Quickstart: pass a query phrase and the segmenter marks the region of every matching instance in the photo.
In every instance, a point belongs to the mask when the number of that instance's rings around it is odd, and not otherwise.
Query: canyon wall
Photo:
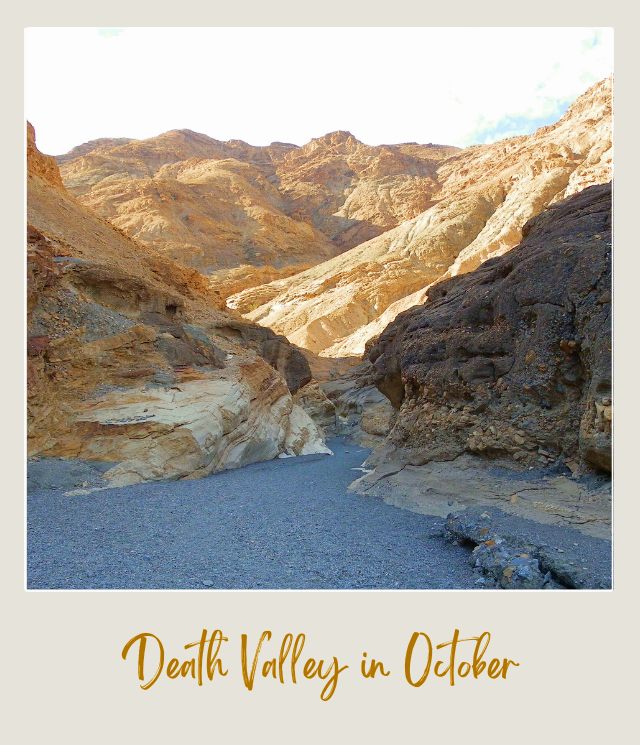
[[[611,374],[611,185],[590,187],[554,204],[524,225],[522,243],[505,255],[485,261],[478,269],[436,284],[428,292],[426,302],[399,315],[367,349],[367,383],[373,382],[397,409],[397,417],[385,445],[370,459],[372,464],[385,462],[393,451],[393,459],[418,465],[434,461],[450,461],[466,453],[504,463],[536,468],[562,462],[578,473],[590,468],[607,472],[611,470],[612,379]]]
[[[221,300],[202,275],[135,241],[79,203],[64,187],[55,160],[38,152],[32,126],[28,127],[27,277],[28,281],[28,449],[31,459],[56,457],[103,464],[105,484],[118,485],[163,478],[190,478],[282,455],[328,452],[322,432],[292,396],[312,381],[308,361],[282,337],[223,311]]]

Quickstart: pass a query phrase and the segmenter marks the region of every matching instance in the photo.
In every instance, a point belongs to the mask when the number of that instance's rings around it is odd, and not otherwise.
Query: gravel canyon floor
[[[33,589],[298,589],[477,589],[492,586],[473,569],[468,546],[446,540],[442,534],[444,519],[394,507],[380,499],[359,495],[348,490],[369,451],[338,437],[329,443],[335,455],[314,455],[274,460],[220,473],[204,479],[136,485],[72,496],[60,490],[35,489],[28,499],[28,588]],[[610,542],[571,529],[539,524],[502,515],[511,534],[529,535],[589,571],[589,584],[608,584],[610,569]]]

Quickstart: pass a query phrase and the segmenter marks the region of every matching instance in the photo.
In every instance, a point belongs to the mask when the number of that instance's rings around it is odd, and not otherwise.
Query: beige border
[[[4,146],[2,188],[5,282],[3,317],[10,340],[3,367],[5,472],[10,474],[2,505],[6,512],[3,563],[10,622],[3,638],[9,657],[3,671],[13,742],[182,742],[197,737],[245,743],[258,738],[266,742],[399,741],[408,735],[421,740],[441,738],[453,743],[473,742],[626,742],[634,730],[631,694],[637,660],[631,603],[636,557],[632,540],[638,507],[632,471],[636,417],[634,380],[637,257],[634,222],[637,209],[632,179],[638,170],[635,142],[638,117],[635,89],[637,20],[614,3],[542,1],[515,11],[513,3],[458,3],[449,10],[398,0],[385,6],[330,0],[315,8],[299,3],[234,3],[225,8],[185,1],[176,6],[117,0],[89,9],[86,2],[45,3],[32,1],[25,10],[15,10],[3,26],[3,70],[9,74],[2,125]],[[22,65],[22,28],[34,25],[459,25],[614,25],[616,32],[616,192],[615,211],[616,467],[615,476],[616,532],[615,552],[616,590],[602,593],[336,592],[181,592],[60,592],[26,593],[23,588],[23,400],[23,323],[15,320],[23,311],[23,191],[17,187],[23,174]],[[240,633],[257,634],[264,628],[307,633],[309,653],[336,656],[355,667],[363,649],[387,662],[393,676],[383,681],[365,681],[347,673],[330,703],[321,703],[315,681],[282,688],[277,683],[263,682],[250,694],[241,685],[237,648]],[[412,630],[425,630],[440,642],[446,640],[457,625],[467,636],[490,629],[494,651],[522,662],[505,683],[464,682],[452,689],[437,682],[416,690],[401,682],[402,651]],[[199,635],[202,626],[222,628],[231,639],[230,677],[199,689],[187,682],[162,683],[147,693],[137,689],[131,664],[120,661],[120,648],[131,635],[147,629],[160,635],[171,652]]]

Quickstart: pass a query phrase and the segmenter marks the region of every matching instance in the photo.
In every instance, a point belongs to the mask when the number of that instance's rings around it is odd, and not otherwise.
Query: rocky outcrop
[[[298,390],[294,396],[294,401],[301,406],[319,427],[327,434],[336,434],[336,409],[334,404],[322,389],[317,381],[313,380]]]
[[[52,157],[42,154],[37,148],[35,138],[35,131],[31,123],[27,122],[27,171],[33,177],[37,177],[53,187],[62,189],[63,185],[59,170],[54,159]]]
[[[571,531],[548,528],[542,531],[538,524],[516,519],[496,509],[470,508],[461,513],[452,513],[447,518],[443,534],[451,540],[473,548],[470,561],[481,577],[478,583],[504,589],[551,589],[555,588],[582,589],[607,589],[611,587],[611,545],[609,541]]]
[[[28,446],[30,458],[51,458],[95,465],[107,485],[120,485],[155,479],[193,478],[277,456],[328,452],[320,429],[291,395],[312,380],[307,359],[283,338],[220,310],[220,301],[205,277],[136,242],[77,202],[62,186],[55,162],[37,152],[33,131],[29,130],[27,266],[28,288]]]
[[[322,383],[321,388],[333,405],[335,412],[337,433],[344,435],[367,447],[376,447],[381,445],[395,423],[397,413],[387,398],[370,381],[371,377],[366,366],[360,365],[334,379]]]
[[[470,147],[445,158],[431,169],[432,184],[419,187],[431,202],[420,214],[390,230],[304,272],[232,295],[227,302],[250,319],[283,334],[298,346],[327,357],[361,356],[368,340],[380,334],[399,312],[424,301],[427,288],[447,277],[471,271],[488,258],[500,256],[520,244],[527,221],[551,205],[593,184],[606,183],[611,179],[611,79],[595,85],[574,103],[560,121],[528,136],[514,137],[488,145]],[[346,134],[331,146],[337,148],[357,147]],[[296,150],[285,157],[291,163],[301,155]]]
[[[590,468],[611,470],[611,186],[593,186],[548,208],[524,226],[524,241],[509,254],[484,262],[476,271],[438,283],[429,290],[427,303],[402,313],[367,350],[376,384],[398,410],[397,420],[388,443],[403,455],[404,462],[416,464],[453,459],[465,453],[524,466],[539,466],[562,462],[575,472]]]
[[[253,349],[267,362],[283,376],[291,393],[295,393],[312,380],[312,374],[308,360],[297,348],[290,344],[285,337],[274,334],[271,330],[248,323],[241,320],[232,319],[227,317],[215,326],[216,333],[225,338]]]

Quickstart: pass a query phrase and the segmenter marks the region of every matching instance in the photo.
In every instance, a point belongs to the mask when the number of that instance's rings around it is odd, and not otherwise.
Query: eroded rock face
[[[397,412],[386,397],[371,383],[374,379],[370,371],[370,366],[361,364],[343,373],[338,377],[322,382],[321,388],[333,405],[335,412],[335,425],[337,433],[345,435],[367,447],[376,447],[382,444],[395,423]]]
[[[575,471],[588,466],[609,471],[611,466],[611,185],[594,186],[553,205],[524,226],[524,241],[510,253],[486,262],[473,272],[441,282],[430,289],[427,302],[401,314],[367,350],[376,385],[398,409],[398,419],[389,439],[391,444],[405,453],[405,460],[417,465],[435,460],[450,460],[466,452],[526,465],[546,465],[561,459]]]
[[[321,388],[317,381],[313,380],[298,390],[294,396],[294,401],[301,406],[319,427],[327,434],[335,434],[336,430],[336,407]]]
[[[287,336],[290,341],[317,354],[332,357],[361,356],[368,340],[378,335],[401,312],[424,301],[428,287],[444,278],[473,270],[488,258],[500,256],[520,243],[525,222],[549,206],[593,184],[606,183],[611,179],[611,80],[603,80],[579,98],[557,124],[541,128],[532,135],[511,138],[488,145],[469,147],[442,160],[431,173],[436,185],[427,189],[431,205],[418,215],[336,257],[293,276],[245,290],[229,298],[228,303],[250,319]],[[298,157],[298,151],[287,155],[288,162]],[[348,140],[334,147],[348,147]]]
[[[225,300],[231,296],[240,293],[247,288],[270,283],[279,279],[285,278],[310,268],[311,264],[290,264],[277,269],[272,266],[263,266],[259,267],[248,264],[244,264],[230,269],[218,270],[209,274],[211,288],[221,299]],[[239,310],[243,313],[254,308]]]
[[[219,300],[205,277],[137,243],[78,203],[63,187],[55,163],[38,152],[31,129],[29,144],[27,263],[28,289],[28,444],[30,457],[60,458],[108,465],[98,470],[109,485],[120,485],[155,479],[192,478],[278,456],[328,452],[322,432],[291,395],[312,379],[306,358],[282,337],[219,310]]]
[[[216,326],[216,333],[225,338],[253,349],[267,362],[283,376],[291,393],[295,393],[301,388],[307,385],[312,379],[312,375],[308,360],[297,348],[290,344],[286,338],[275,334],[269,329],[239,320],[227,318]]]
[[[277,457],[281,454],[294,455],[323,452],[329,453],[316,426],[302,409],[294,404],[285,385],[259,359],[252,364],[227,368],[219,373],[190,371],[178,374],[170,387],[161,381],[129,390],[106,391],[76,407],[74,429],[57,437],[53,454],[93,461],[106,459],[119,462],[104,475],[113,486],[167,478],[195,478],[219,471]]]
[[[359,141],[350,132],[338,131],[312,140],[302,147],[288,152],[276,168],[280,191],[287,201],[290,213],[312,224],[344,251],[376,236],[421,213],[433,203],[433,195],[441,188],[435,175],[440,162],[458,152],[457,147],[411,143],[394,145],[370,146]]]
[[[35,131],[31,123],[27,122],[27,167],[28,173],[41,179],[51,186],[62,189],[63,185],[59,170],[54,159],[41,153],[37,148],[35,137]]]

